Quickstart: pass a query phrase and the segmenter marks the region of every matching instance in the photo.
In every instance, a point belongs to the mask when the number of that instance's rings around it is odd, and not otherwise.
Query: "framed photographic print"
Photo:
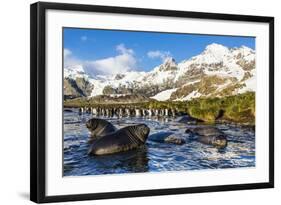
[[[175,194],[266,188],[274,188],[274,28],[274,17],[268,17],[133,8],[39,2],[31,5],[31,164],[30,199],[36,203],[51,202]]]

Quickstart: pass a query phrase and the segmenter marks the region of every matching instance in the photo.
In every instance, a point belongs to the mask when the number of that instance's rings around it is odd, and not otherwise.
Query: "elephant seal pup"
[[[226,147],[227,145],[227,136],[217,128],[216,127],[208,126],[201,126],[203,127],[188,128],[186,131],[186,133],[188,133],[192,135],[197,135],[197,137],[196,139],[200,142],[204,144],[212,145],[216,147],[221,149]]]
[[[155,133],[149,136],[149,140],[156,142],[162,143],[167,142],[165,143],[170,143],[180,145],[185,143],[185,140],[179,136],[174,134],[173,132],[157,132],[159,133]]]
[[[88,153],[88,154],[95,155],[103,155],[116,153],[130,150],[135,149],[143,145],[144,145],[145,142],[149,134],[150,130],[148,126],[144,124],[140,124],[138,125],[128,126],[110,134],[106,135],[101,138],[100,138],[93,142]]]
[[[86,122],[86,126],[89,130],[91,133],[90,137],[89,138],[89,143],[91,143],[95,140],[103,136],[107,135],[116,131],[117,130],[116,127],[109,122],[105,120],[97,118],[92,118]]]

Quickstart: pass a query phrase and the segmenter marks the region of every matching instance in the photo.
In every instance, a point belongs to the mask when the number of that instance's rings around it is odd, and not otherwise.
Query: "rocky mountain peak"
[[[170,65],[175,64],[176,66],[176,60],[172,57],[168,57],[164,60],[164,64],[169,64]]]
[[[203,64],[215,64],[223,62],[224,59],[230,54],[230,50],[226,47],[222,45],[214,43],[209,45],[208,45],[202,53],[190,59],[194,62],[192,63],[200,65]]]
[[[234,56],[240,58],[248,56],[252,56],[250,55],[254,56],[255,52],[254,50],[250,48],[245,46],[240,46],[242,47],[232,49],[232,52]]]
[[[70,78],[74,79],[78,77],[81,78],[88,78],[88,76],[85,72],[83,68],[83,66],[78,64],[79,65],[68,66],[64,68],[64,77]]]
[[[211,44],[206,46],[205,50],[204,51],[204,52],[209,53],[220,53],[222,54],[230,52],[228,51],[230,50],[226,47],[220,44],[214,43]]]
[[[125,74],[116,74],[114,79],[116,80],[120,80],[124,78],[125,76]]]
[[[169,57],[165,59],[162,65],[160,65],[159,70],[162,71],[168,71],[177,70],[177,66],[178,66],[174,58],[170,57]]]

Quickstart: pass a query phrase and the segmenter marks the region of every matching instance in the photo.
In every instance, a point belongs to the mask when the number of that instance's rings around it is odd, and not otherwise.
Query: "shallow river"
[[[79,176],[88,175],[111,174],[124,173],[147,172],[174,171],[208,169],[250,167],[255,167],[255,132],[248,128],[242,128],[239,126],[219,124],[214,125],[226,134],[229,141],[227,146],[224,150],[220,150],[210,145],[205,145],[193,140],[189,140],[189,135],[184,132],[189,125],[177,122],[179,119],[169,118],[154,119],[146,117],[134,118],[127,117],[119,119],[117,118],[103,118],[113,123],[118,128],[138,123],[144,123],[150,127],[150,135],[162,131],[174,132],[177,135],[185,139],[186,143],[182,145],[156,142],[152,141],[148,138],[144,147],[139,149],[122,153],[102,156],[92,156],[86,155],[90,145],[88,143],[89,132],[85,125],[86,121],[94,116],[87,114],[79,115],[77,109],[72,109],[72,112],[64,112],[64,176]]]

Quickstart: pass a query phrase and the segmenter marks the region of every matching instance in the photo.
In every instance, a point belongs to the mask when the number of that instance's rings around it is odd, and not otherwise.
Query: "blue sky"
[[[255,38],[251,37],[218,36],[212,35],[177,34],[150,32],[115,31],[111,30],[81,29],[64,28],[64,52],[65,59],[69,64],[77,62],[84,64],[89,69],[97,69],[91,73],[102,73],[102,70],[110,69],[110,66],[116,66],[116,72],[122,72],[128,70],[140,70],[149,71],[162,62],[165,57],[172,57],[178,62],[199,54],[203,51],[206,46],[212,43],[221,44],[230,48],[235,47],[246,46],[255,49]]]

